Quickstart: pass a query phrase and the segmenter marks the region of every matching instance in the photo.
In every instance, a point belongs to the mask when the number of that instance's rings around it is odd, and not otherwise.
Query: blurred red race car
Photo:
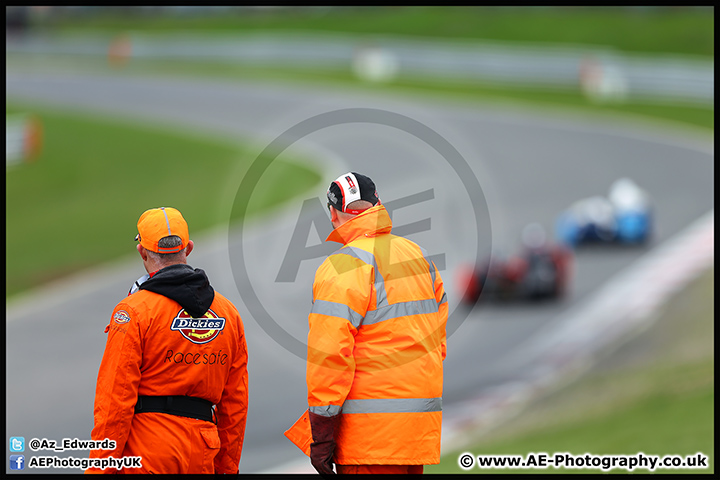
[[[559,299],[566,293],[571,276],[574,257],[571,249],[559,244],[550,244],[545,241],[544,231],[538,224],[530,224],[523,232],[523,246],[520,252],[508,258],[497,256],[487,258],[474,268],[468,267],[461,269],[458,279],[463,303],[474,304],[478,301],[514,301],[552,299]]]

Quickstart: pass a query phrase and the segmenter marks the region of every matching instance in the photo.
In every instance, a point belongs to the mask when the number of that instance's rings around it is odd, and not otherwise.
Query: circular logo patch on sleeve
[[[128,323],[131,319],[130,315],[125,311],[121,310],[116,312],[113,316],[113,320],[118,324],[123,324]]]

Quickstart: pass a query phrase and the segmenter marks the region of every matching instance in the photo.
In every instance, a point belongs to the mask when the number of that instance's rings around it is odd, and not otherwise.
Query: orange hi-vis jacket
[[[341,414],[334,463],[344,465],[419,465],[439,463],[440,454],[443,364],[446,354],[446,329],[448,305],[440,274],[424,250],[410,240],[391,234],[392,223],[384,205],[375,205],[332,231],[327,240],[341,242],[345,246],[328,257],[317,270],[313,287],[313,304],[309,319],[307,377],[309,412],[327,416]]]
[[[247,350],[243,324],[235,306],[210,286],[204,273],[187,265],[172,265],[163,269],[142,285],[140,289],[116,305],[107,329],[108,338],[98,375],[94,411],[94,426],[91,436],[93,440],[111,439],[116,442],[115,450],[92,450],[89,458],[142,456],[142,469],[130,468],[102,470],[91,468],[86,473],[237,473],[244,439],[248,400]],[[216,424],[208,421],[156,412],[133,412],[139,396],[188,396],[201,398],[214,403]],[[181,302],[151,290],[163,280],[171,296]]]

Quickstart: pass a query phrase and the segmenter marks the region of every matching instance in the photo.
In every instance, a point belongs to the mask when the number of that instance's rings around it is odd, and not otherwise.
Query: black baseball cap
[[[354,172],[349,172],[340,176],[332,182],[327,192],[328,202],[339,211],[350,214],[358,214],[366,209],[348,209],[347,205],[358,200],[364,200],[369,202],[374,206],[380,202],[374,182],[367,176]]]

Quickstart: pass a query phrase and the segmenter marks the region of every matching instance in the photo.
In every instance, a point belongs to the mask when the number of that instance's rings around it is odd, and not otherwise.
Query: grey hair
[[[179,236],[174,235],[161,238],[158,242],[158,248],[170,248],[177,247],[182,245],[182,240]],[[148,254],[149,254],[159,261],[164,263],[175,259],[177,255],[184,254],[183,250],[173,253],[161,253],[153,252],[148,250]]]

